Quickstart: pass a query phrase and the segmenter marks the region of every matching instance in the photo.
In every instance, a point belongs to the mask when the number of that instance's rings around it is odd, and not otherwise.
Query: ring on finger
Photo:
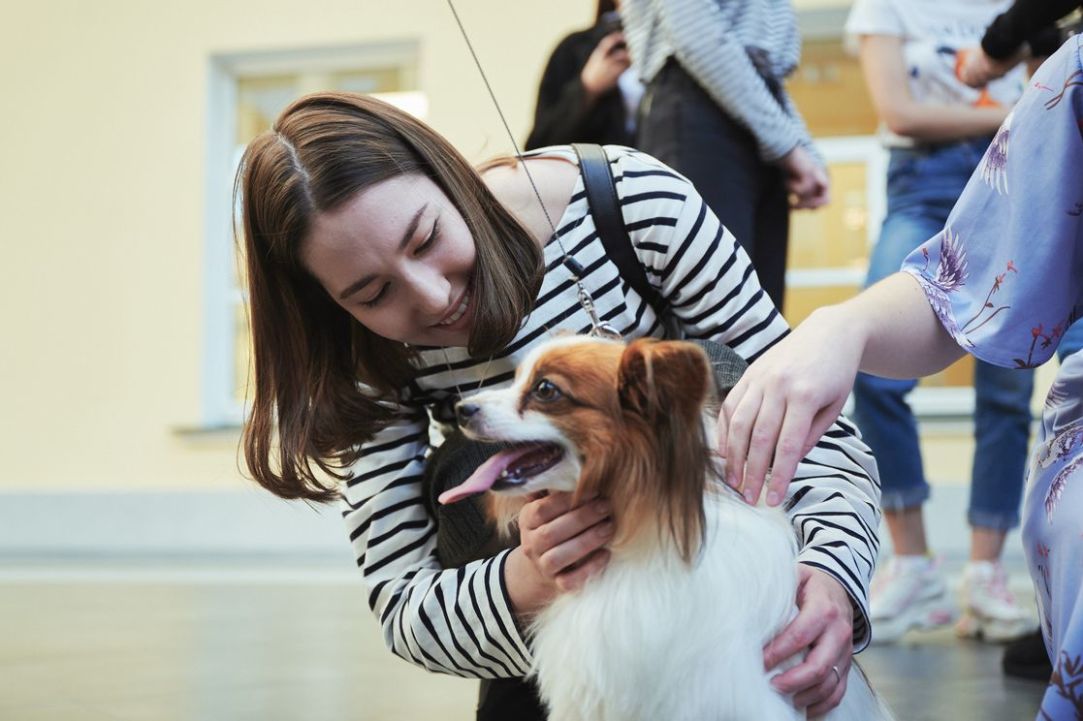
[[[836,680],[836,684],[841,683],[841,673],[839,667],[836,665],[831,665],[831,669],[835,676]]]

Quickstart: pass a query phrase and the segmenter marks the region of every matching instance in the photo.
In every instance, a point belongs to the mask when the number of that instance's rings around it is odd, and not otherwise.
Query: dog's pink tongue
[[[438,498],[439,503],[446,505],[457,502],[470,496],[485,492],[492,486],[500,475],[511,463],[522,455],[522,450],[510,450],[497,453],[483,464],[463,483],[442,493]]]

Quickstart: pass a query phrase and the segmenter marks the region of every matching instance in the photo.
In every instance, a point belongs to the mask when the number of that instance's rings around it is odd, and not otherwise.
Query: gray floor
[[[47,566],[25,563],[0,565],[0,718],[4,721],[288,721],[424,719],[471,720],[475,683],[427,674],[386,653],[356,580],[344,570],[309,566],[289,572],[261,567],[143,567],[83,565]],[[936,632],[862,654],[862,665],[901,720],[1015,720],[1033,719],[1043,686],[1004,678],[999,670],[1000,648],[955,640],[949,632]]]

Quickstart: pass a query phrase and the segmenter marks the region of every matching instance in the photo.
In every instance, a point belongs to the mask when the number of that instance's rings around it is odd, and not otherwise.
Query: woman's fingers
[[[606,554],[596,555],[613,536],[613,525],[609,517],[611,508],[606,500],[595,498],[588,499],[573,507],[571,494],[555,493],[525,505],[520,515],[520,541],[522,550],[541,574],[561,587],[580,582],[605,562]]]
[[[782,502],[787,487],[804,455],[834,420],[837,410],[819,408],[815,398],[803,390],[762,382],[757,377],[732,404],[728,397],[719,419],[719,433],[725,437],[720,443],[720,452],[727,460],[726,480],[728,484],[740,490],[749,503],[756,503],[769,476],[767,504],[776,505]],[[760,395],[760,387],[770,389],[765,397]]]
[[[848,669],[838,665],[829,666],[826,676],[822,682],[794,696],[794,705],[799,708],[806,708],[810,719],[823,715],[838,705],[845,693],[847,687]]]
[[[575,570],[575,566],[585,560],[593,553],[603,548],[612,538],[614,530],[612,521],[602,520],[577,534],[551,546],[537,557],[538,567],[544,575],[556,579],[566,572]]]
[[[842,673],[840,682],[835,683],[834,687],[823,700],[817,703],[811,703],[807,709],[807,714],[809,718],[818,718],[826,714],[838,706],[842,700],[847,688],[848,675]]]
[[[834,633],[834,629],[820,617],[815,617],[810,614],[800,622],[800,628],[795,628],[793,638],[812,638],[810,651],[801,663],[775,678],[771,683],[781,692],[794,695],[794,704],[800,708],[826,702],[840,684],[844,689],[850,661],[850,650],[842,647],[841,639]],[[796,618],[791,627],[799,624]]]
[[[761,402],[753,427],[750,433],[744,469],[744,483],[742,491],[747,503],[756,504],[775,455],[775,446],[783,420],[785,406],[772,401],[769,397],[765,397]]]
[[[729,397],[723,404],[723,411],[727,417],[726,429],[727,437],[725,444],[726,472],[726,483],[736,489],[741,489],[744,483],[744,468],[751,435],[759,410],[761,399],[760,392],[753,385],[748,384],[744,392],[739,397],[739,402],[731,402]]]
[[[788,406],[772,449],[774,454],[771,466],[771,475],[767,490],[767,505],[776,506],[784,499],[787,486],[794,475],[798,465],[806,453],[807,440],[810,436],[809,423],[805,413],[792,406]]]
[[[798,616],[764,649],[765,668],[770,669],[787,659],[803,655],[800,663],[772,680],[772,685],[782,693],[793,694],[798,707],[812,706],[822,713],[834,707],[841,698],[852,659],[852,611],[845,591],[839,582],[827,574],[799,564]]]
[[[609,559],[610,553],[608,549],[600,548],[590,554],[579,563],[563,571],[556,576],[556,585],[562,591],[567,592],[581,588],[590,577],[603,570]]]

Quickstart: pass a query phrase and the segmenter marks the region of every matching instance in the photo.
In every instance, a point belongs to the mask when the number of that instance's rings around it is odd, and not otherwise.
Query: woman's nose
[[[443,277],[433,274],[421,274],[414,280],[414,294],[418,309],[432,320],[438,320],[447,311],[450,300],[449,285]]]

